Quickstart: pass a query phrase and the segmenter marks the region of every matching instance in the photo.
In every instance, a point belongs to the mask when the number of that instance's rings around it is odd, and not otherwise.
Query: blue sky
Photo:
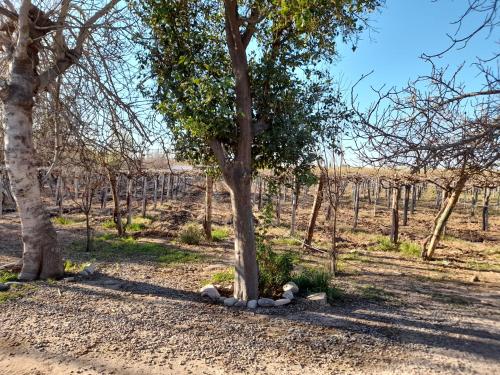
[[[386,5],[380,12],[372,15],[372,25],[375,30],[364,32],[355,52],[348,46],[344,45],[339,48],[340,61],[332,67],[332,71],[340,80],[342,87],[347,88],[359,79],[362,74],[375,70],[360,92],[359,100],[365,105],[374,99],[369,90],[369,84],[376,86],[385,85],[402,87],[408,80],[430,72],[430,65],[419,58],[422,53],[432,54],[446,49],[450,42],[446,34],[454,34],[457,25],[451,25],[467,8],[468,0],[387,0]],[[470,66],[478,56],[487,57],[500,48],[500,35],[491,35],[487,39],[487,33],[483,32],[474,38],[465,49],[449,51],[443,58],[435,61],[441,65],[450,65],[451,69],[466,61],[461,79],[471,91],[480,87],[482,81],[475,68]],[[470,31],[483,17],[476,14],[471,14],[464,25],[464,30]],[[498,68],[498,61],[493,63]]]

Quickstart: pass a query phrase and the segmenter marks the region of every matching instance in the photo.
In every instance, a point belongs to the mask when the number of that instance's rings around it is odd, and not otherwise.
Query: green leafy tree
[[[137,4],[138,11],[150,28],[152,37],[145,42],[148,48],[143,60],[144,67],[149,66],[157,84],[151,93],[157,100],[158,108],[166,117],[177,149],[189,154],[191,160],[210,158],[218,165],[231,195],[234,220],[235,242],[235,297],[245,300],[258,297],[258,272],[250,191],[252,174],[257,167],[286,168],[297,161],[297,155],[304,148],[292,132],[303,126],[304,143],[308,145],[307,137],[315,133],[306,125],[326,106],[319,105],[318,113],[311,114],[289,109],[304,100],[319,100],[313,96],[316,82],[326,82],[318,67],[334,60],[337,42],[353,42],[366,23],[366,16],[379,5],[380,0],[345,0],[239,1],[183,0],[163,2],[149,0]]]

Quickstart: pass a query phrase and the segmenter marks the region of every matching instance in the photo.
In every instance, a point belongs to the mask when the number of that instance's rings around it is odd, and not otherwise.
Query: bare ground
[[[458,213],[447,232],[454,235],[446,240],[435,262],[425,262],[396,253],[369,250],[374,235],[382,234],[387,224],[384,213],[374,218],[366,209],[361,219],[359,231],[350,231],[347,224],[341,234],[343,240],[343,273],[333,282],[346,293],[344,298],[324,307],[302,300],[283,308],[243,310],[211,304],[201,299],[198,293],[201,282],[231,264],[232,254],[231,241],[197,246],[174,245],[207,256],[200,262],[165,266],[144,258],[134,257],[97,261],[98,274],[72,282],[56,281],[32,283],[23,289],[22,296],[0,304],[0,368],[4,374],[351,374],[491,374],[500,372],[500,286],[498,217],[492,217],[492,230],[486,234],[473,231],[475,223]],[[196,219],[201,211],[198,204],[180,207],[180,203],[171,202],[157,212],[160,225],[139,237],[141,241],[152,241],[171,246],[171,239],[157,233],[173,233],[181,222]],[[6,214],[0,221],[0,264],[14,259],[21,254],[20,227],[16,214]],[[82,223],[58,227],[59,238],[67,257],[79,261],[93,259],[93,254],[75,253],[70,244],[83,239]],[[426,210],[412,218],[412,226],[402,230],[402,238],[419,240],[425,234],[430,215]],[[321,263],[321,257],[311,254],[303,256],[304,262]],[[222,206],[214,218],[224,225],[226,208]],[[277,228],[273,234],[278,238],[286,233],[286,228]],[[341,220],[348,224],[350,214],[347,210]],[[308,214],[304,211],[300,217],[305,221]],[[470,281],[476,274],[480,282]],[[468,241],[479,236],[480,242]],[[176,219],[168,218],[172,211]]]

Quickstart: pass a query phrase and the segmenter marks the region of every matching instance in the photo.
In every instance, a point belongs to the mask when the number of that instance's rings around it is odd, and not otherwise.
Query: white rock
[[[227,297],[224,301],[224,305],[229,307],[234,305],[238,300],[236,298],[232,297],[228,298]]]
[[[255,309],[257,306],[257,300],[249,300],[247,304],[247,307],[250,309]]]
[[[259,306],[264,307],[271,307],[275,306],[275,302],[273,299],[267,298],[261,298],[257,300]]]
[[[295,297],[292,291],[290,290],[285,292],[282,295],[282,297],[290,300],[293,300]]]
[[[327,298],[326,293],[322,292],[321,293],[317,293],[309,295],[307,298],[308,300],[317,302],[321,304],[327,304]]]
[[[201,295],[203,297],[208,297],[213,300],[215,301],[219,299],[220,295],[216,287],[211,284],[209,284],[204,286],[200,289]]]
[[[290,299],[286,298],[281,298],[283,299],[279,299],[275,301],[275,306],[281,306],[289,304],[291,301]]]
[[[286,293],[286,291],[290,291],[293,293],[298,293],[299,289],[297,285],[292,281],[288,281],[283,287],[283,289]]]
[[[86,271],[88,275],[91,275],[95,273],[96,271],[96,266],[93,264],[90,265],[85,267],[84,270],[85,271]]]
[[[75,281],[75,277],[68,277],[61,279],[65,282],[73,282]]]
[[[239,300],[233,305],[236,307],[246,307],[247,303],[247,302],[243,300]]]

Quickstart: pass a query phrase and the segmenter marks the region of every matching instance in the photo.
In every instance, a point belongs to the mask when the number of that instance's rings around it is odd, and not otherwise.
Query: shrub
[[[389,238],[387,237],[378,237],[376,241],[376,245],[370,247],[367,249],[374,251],[397,251],[398,249],[398,245],[391,242]]]
[[[333,300],[343,298],[343,292],[339,289],[331,286],[331,281],[332,277],[330,273],[324,269],[310,268],[305,268],[305,269],[291,278],[296,283],[299,288],[299,292],[301,295],[305,295],[313,293],[318,293],[323,292],[327,294],[328,300]]]
[[[291,274],[293,269],[295,258],[293,254],[289,252],[281,253],[279,254],[273,251],[270,245],[259,239],[257,242],[257,259],[259,270],[259,290],[261,295],[268,296],[275,296],[281,294],[283,285],[291,279]]]
[[[226,228],[216,228],[211,231],[212,240],[216,242],[220,242],[226,240],[229,236],[229,230]]]
[[[90,265],[89,263],[83,264],[79,264],[68,259],[64,261],[64,271],[67,273],[77,273],[83,270],[86,266]]]
[[[178,238],[181,243],[192,245],[196,245],[200,243],[203,237],[203,231],[199,225],[193,223],[189,223],[182,227],[178,235]]]
[[[230,267],[222,271],[216,273],[212,275],[210,279],[203,282],[204,285],[209,284],[231,284],[234,280],[234,267]]]
[[[153,221],[149,218],[135,217],[132,218],[132,223],[128,225],[126,225],[126,230],[130,232],[139,232],[147,228],[148,225]]]
[[[108,229],[112,229],[116,228],[116,224],[113,219],[108,219],[102,223],[102,227]]]

